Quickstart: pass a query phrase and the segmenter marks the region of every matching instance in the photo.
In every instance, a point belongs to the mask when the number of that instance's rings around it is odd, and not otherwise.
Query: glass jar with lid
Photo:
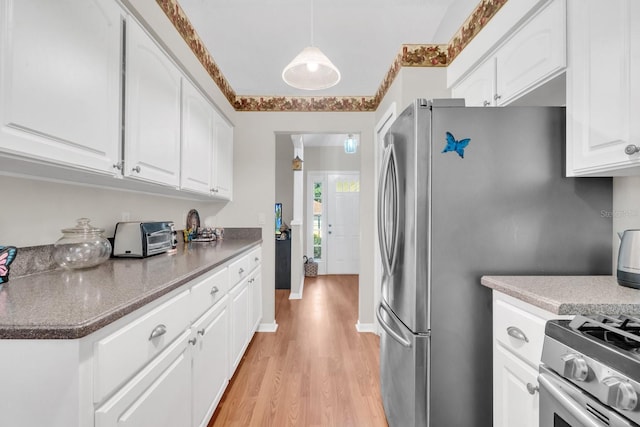
[[[79,218],[76,227],[61,230],[64,235],[54,245],[54,260],[61,266],[68,269],[80,269],[94,267],[104,262],[110,257],[111,251],[111,243],[101,234],[105,231],[99,228],[91,227],[89,218]]]

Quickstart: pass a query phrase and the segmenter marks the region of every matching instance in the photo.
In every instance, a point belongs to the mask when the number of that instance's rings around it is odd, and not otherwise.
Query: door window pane
[[[313,258],[317,260],[322,259],[322,230],[323,224],[322,211],[323,213],[322,204],[323,194],[322,182],[314,182],[313,216]]]

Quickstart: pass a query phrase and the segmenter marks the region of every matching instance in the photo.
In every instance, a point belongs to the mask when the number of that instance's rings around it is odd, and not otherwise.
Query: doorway
[[[359,225],[360,183],[359,172],[355,171],[317,171],[308,173],[307,177],[306,194],[307,217],[306,238],[307,256],[313,258],[318,264],[318,274],[359,274]]]

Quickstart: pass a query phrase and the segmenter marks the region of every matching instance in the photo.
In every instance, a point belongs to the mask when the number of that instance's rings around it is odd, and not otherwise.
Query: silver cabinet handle
[[[628,155],[632,155],[636,153],[636,152],[640,152],[640,147],[636,145],[632,144],[630,144],[625,147],[625,153]]]
[[[132,168],[132,172],[140,173],[141,171],[141,169],[139,165],[134,168]]]
[[[241,267],[238,271],[239,275],[240,274],[244,273],[245,270],[242,268]]]
[[[497,94],[494,95],[494,100],[496,100],[496,101],[500,99],[501,99],[501,95]]]
[[[529,340],[522,330],[514,326],[508,326],[507,331],[508,335],[514,338],[528,343],[530,341]]]
[[[193,345],[195,345],[197,342],[197,338],[194,337],[194,338],[188,340],[188,344],[189,343]]]
[[[534,385],[530,383],[527,383],[526,387],[529,394],[533,395],[537,392],[539,391],[539,387]]]
[[[205,328],[203,328],[199,330],[198,329],[197,334],[198,334],[202,336],[204,336],[205,332]]]
[[[210,294],[211,295],[215,296],[216,293],[220,291],[219,290],[217,286],[215,286],[211,289]]]
[[[483,101],[483,106],[486,107],[491,105],[491,102],[486,100]]]
[[[113,164],[113,168],[118,170],[122,170],[123,165],[122,162],[117,162],[119,163]]]
[[[167,327],[163,324],[158,324],[152,331],[149,337],[149,340],[151,340],[158,337],[164,335],[167,331]]]
[[[261,260],[257,257],[255,257],[254,260],[255,262],[259,262]]]

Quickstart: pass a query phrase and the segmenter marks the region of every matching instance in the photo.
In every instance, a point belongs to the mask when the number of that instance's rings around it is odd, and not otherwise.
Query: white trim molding
[[[300,284],[300,288],[299,286],[300,291],[296,293],[290,293],[289,299],[292,300],[298,299],[302,299],[303,295],[304,281],[304,275],[301,279]]]
[[[360,333],[373,333],[377,335],[379,335],[376,324],[374,323],[361,323],[358,321],[355,326],[356,330]]]
[[[275,321],[271,323],[260,323],[258,327],[256,332],[263,332],[274,333],[278,330],[278,325]]]

